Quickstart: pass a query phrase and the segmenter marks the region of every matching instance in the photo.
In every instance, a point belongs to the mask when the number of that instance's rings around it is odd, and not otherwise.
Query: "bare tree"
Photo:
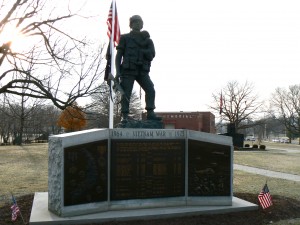
[[[0,141],[1,141],[5,144],[9,144],[10,142],[11,137],[13,133],[14,126],[14,120],[10,115],[9,108],[7,107],[5,102],[6,102],[5,96],[4,95],[4,100],[5,101],[1,102],[0,111],[0,119],[1,117],[0,124]]]
[[[112,90],[110,90],[109,85],[108,86],[105,82],[100,85],[99,90],[100,90],[98,94],[96,94],[92,95],[92,101],[90,110],[88,114],[88,117],[93,121],[97,120],[97,123],[91,122],[98,127],[108,127],[109,123],[108,118],[109,120],[109,110],[110,94]],[[141,102],[140,97],[137,95],[135,91],[133,91],[133,92],[130,99],[130,117],[133,119],[141,119],[141,111],[142,113]],[[114,124],[118,124],[121,120],[121,109],[120,104],[121,97],[119,93],[117,93],[114,97],[113,101],[114,103]]]
[[[0,45],[0,93],[7,93],[17,95],[51,100],[56,107],[63,109],[72,105],[79,98],[89,96],[97,91],[96,87],[103,70],[100,66],[102,59],[102,54],[103,46],[97,47],[90,46],[84,37],[78,39],[65,31],[68,26],[64,23],[80,15],[79,12],[71,12],[69,3],[65,5],[66,1],[54,1],[58,4],[61,3],[66,8],[62,9],[59,5],[54,5],[52,0],[0,0],[0,36],[3,41]],[[14,40],[10,39],[6,40],[3,37],[7,31],[12,28],[19,33],[17,34],[22,37],[24,41],[22,49],[14,48]]]
[[[0,110],[4,113],[7,118],[10,118],[8,122],[12,124],[12,129],[9,130],[13,136],[14,140],[14,144],[20,145],[24,142],[24,137],[28,139],[28,135],[33,132],[28,131],[31,129],[33,122],[33,116],[42,104],[41,100],[37,99],[32,99],[27,96],[21,96],[18,98],[5,95],[4,100],[0,101],[2,106],[3,106]],[[41,126],[43,124],[38,124]],[[5,127],[0,127],[3,129]]]
[[[0,124],[0,143],[2,138],[4,143],[8,143],[12,139],[15,144],[21,144],[28,141],[29,142],[43,136],[43,140],[46,140],[50,134],[57,134],[60,132],[60,128],[57,125],[57,120],[59,116],[59,112],[57,108],[53,106],[46,105],[39,99],[34,99],[24,96],[16,97],[8,96],[5,94],[3,99],[0,99],[0,115],[1,119]]]
[[[254,89],[253,85],[246,82],[242,85],[236,81],[228,82],[227,86],[222,89],[219,93],[213,93],[212,96],[215,104],[209,107],[218,114],[220,114],[221,120],[235,125],[236,130],[240,130],[257,124],[249,123],[247,121],[253,121],[253,117],[259,110],[263,103],[259,101],[258,96],[253,93]]]
[[[298,137],[299,137],[300,133],[300,85],[291,85],[288,89],[278,88],[275,91],[272,95],[272,99],[271,100],[272,104],[273,112],[276,117],[281,120],[285,127],[287,136],[290,138],[294,135]],[[299,145],[300,143],[300,138],[299,140]]]

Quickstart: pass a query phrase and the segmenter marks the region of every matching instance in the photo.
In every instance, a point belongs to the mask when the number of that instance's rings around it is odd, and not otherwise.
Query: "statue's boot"
[[[154,112],[153,110],[148,110],[147,113],[147,120],[162,120],[162,117],[157,116]]]

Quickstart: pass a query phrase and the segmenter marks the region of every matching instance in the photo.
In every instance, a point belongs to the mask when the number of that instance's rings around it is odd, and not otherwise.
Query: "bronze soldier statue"
[[[130,16],[129,25],[131,29],[130,33],[121,35],[120,41],[117,47],[117,52],[115,61],[116,73],[115,83],[118,81],[125,93],[121,98],[121,104],[122,122],[126,122],[128,120],[129,108],[129,103],[134,83],[136,80],[138,83],[145,92],[145,100],[148,120],[161,120],[161,118],[156,116],[154,112],[155,106],[155,92],[154,85],[150,78],[149,74],[151,62],[155,56],[155,50],[154,45],[148,34],[141,30],[143,27],[143,21],[141,17],[137,15],[135,15],[131,17]]]

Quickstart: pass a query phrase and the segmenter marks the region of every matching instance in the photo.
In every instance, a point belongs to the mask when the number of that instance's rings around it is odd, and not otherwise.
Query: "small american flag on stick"
[[[20,214],[20,210],[15,199],[13,195],[12,194],[12,199],[13,205],[11,206],[12,214],[12,221],[16,221],[18,214],[19,212]]]
[[[263,209],[265,209],[271,206],[272,205],[273,205],[272,201],[272,197],[271,196],[268,188],[267,183],[266,183],[261,191],[258,196],[258,199]]]

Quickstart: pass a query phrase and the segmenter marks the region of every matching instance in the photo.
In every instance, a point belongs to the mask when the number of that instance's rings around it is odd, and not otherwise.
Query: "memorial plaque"
[[[231,192],[231,150],[230,146],[221,145],[210,143],[197,141],[193,140],[188,141],[189,150],[188,169],[189,169],[188,176],[188,196],[230,196]]]
[[[112,140],[111,151],[111,200],[143,199],[150,198],[167,197],[184,196],[184,194],[185,158],[185,140]]]
[[[66,206],[89,203],[94,202],[107,201],[107,154],[107,141],[101,141],[75,146],[69,147],[64,149],[64,205]]]

